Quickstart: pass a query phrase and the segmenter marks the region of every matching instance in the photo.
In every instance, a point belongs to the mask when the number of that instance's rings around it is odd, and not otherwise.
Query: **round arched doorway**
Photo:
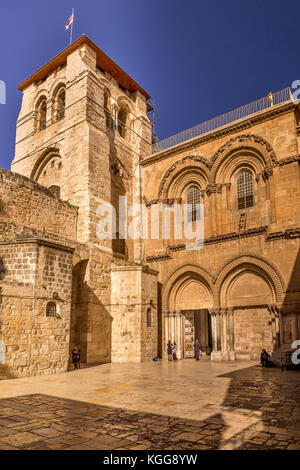
[[[167,295],[167,301],[168,309],[164,315],[164,348],[169,340],[177,343],[178,358],[187,358],[194,357],[194,343],[197,338],[203,353],[209,355],[212,349],[212,339],[211,322],[209,310],[212,306],[212,295],[210,281],[206,275],[204,278],[201,268],[193,267],[186,267],[188,268],[178,270],[171,278]]]

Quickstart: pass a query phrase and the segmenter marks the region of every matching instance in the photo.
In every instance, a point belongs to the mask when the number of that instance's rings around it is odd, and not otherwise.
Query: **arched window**
[[[40,131],[46,128],[46,118],[47,106],[47,102],[45,97],[44,97],[40,99],[38,104],[37,107],[37,129]]]
[[[127,107],[128,106],[122,105],[121,106],[118,113],[118,131],[121,137],[126,138],[127,140],[129,133],[128,123],[129,119],[129,111]]]
[[[251,172],[247,170],[242,170],[237,177],[237,199],[238,209],[244,209],[250,207],[254,205],[254,200],[253,181],[253,177]]]
[[[56,102],[57,113],[56,111],[57,120],[63,119],[65,115],[65,89],[64,87],[60,89],[57,95],[57,104]]]
[[[200,219],[200,191],[198,187],[196,186],[192,186],[188,189],[187,194],[187,218],[188,222],[192,222]]]
[[[52,301],[51,301],[47,303],[46,308],[46,316],[49,317],[55,317],[57,312],[56,309],[56,303]]]

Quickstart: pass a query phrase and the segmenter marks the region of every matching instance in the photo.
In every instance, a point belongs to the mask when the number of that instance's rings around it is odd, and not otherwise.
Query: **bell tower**
[[[137,261],[141,259],[141,243],[137,241],[120,239],[118,234],[119,196],[126,196],[128,205],[140,203],[139,161],[151,151],[151,124],[147,117],[147,101],[149,94],[118,66],[84,34],[53,59],[20,84],[18,88],[23,92],[22,104],[17,123],[15,156],[11,167],[12,171],[22,174],[49,188],[57,197],[78,207],[77,239],[81,242],[90,242],[106,250],[124,255],[128,260]],[[97,227],[100,221],[96,211],[101,204],[112,204],[116,213],[116,240],[105,240],[97,238]]]

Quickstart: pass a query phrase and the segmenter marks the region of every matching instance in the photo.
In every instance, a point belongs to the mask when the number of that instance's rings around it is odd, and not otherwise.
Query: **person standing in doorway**
[[[80,368],[81,351],[80,345],[78,343],[76,346],[78,353],[78,368]]]
[[[172,348],[173,346],[171,342],[170,343],[170,339],[167,344],[167,349],[168,361],[172,361]]]
[[[199,360],[200,344],[198,340],[197,338],[194,344],[195,359],[198,360]]]
[[[177,346],[176,342],[173,343],[172,352],[173,360],[176,361],[177,361]]]
[[[77,369],[78,369],[78,362],[79,354],[76,346],[74,346],[74,348],[72,350],[72,361],[74,365],[74,370]]]

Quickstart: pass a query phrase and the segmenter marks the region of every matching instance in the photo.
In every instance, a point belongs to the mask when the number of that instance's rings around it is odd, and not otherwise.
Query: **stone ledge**
[[[60,244],[46,240],[38,238],[19,238],[21,239],[16,239],[8,241],[2,241],[0,242],[0,246],[14,245],[27,244],[35,244],[57,249],[73,253],[75,249],[74,247],[69,246]]]

